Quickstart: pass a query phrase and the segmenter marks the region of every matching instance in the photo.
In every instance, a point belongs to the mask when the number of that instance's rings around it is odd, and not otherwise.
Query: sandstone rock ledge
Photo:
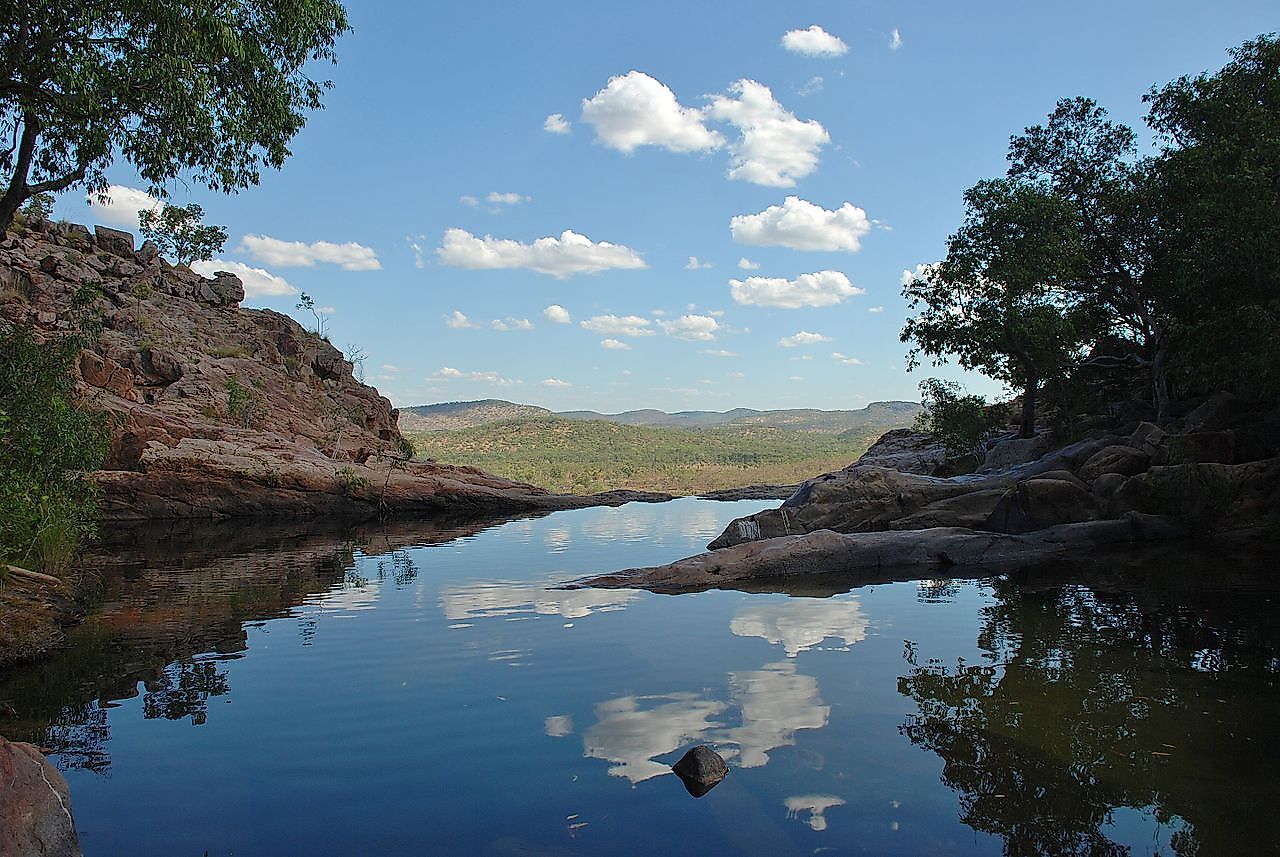
[[[659,567],[635,569],[585,579],[569,585],[642,588],[672,594],[720,587],[743,588],[750,581],[838,577],[852,585],[911,578],[997,573],[1056,559],[1079,560],[1125,546],[1211,539],[1217,544],[1270,544],[1280,530],[1280,409],[1269,403],[1248,403],[1224,393],[1205,402],[1184,417],[1161,426],[1143,422],[1103,432],[1054,450],[1043,438],[1007,441],[987,452],[988,465],[975,473],[946,478],[929,474],[941,468],[922,439],[907,432],[890,433],[857,463],[806,482],[779,507],[735,520],[709,546],[710,552]]]

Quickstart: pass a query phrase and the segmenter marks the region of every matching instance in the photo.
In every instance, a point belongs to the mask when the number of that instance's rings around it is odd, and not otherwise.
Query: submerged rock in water
[[[723,780],[728,772],[728,766],[720,755],[705,745],[700,745],[691,749],[671,768],[681,780],[690,794],[695,798],[703,796]]]
[[[0,856],[11,857],[77,857],[82,854],[71,814],[69,787],[60,772],[31,744],[10,742],[0,737],[0,780],[5,786],[0,792]]]

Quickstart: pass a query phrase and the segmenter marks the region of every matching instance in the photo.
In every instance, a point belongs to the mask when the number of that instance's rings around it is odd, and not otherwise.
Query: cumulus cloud
[[[218,259],[193,262],[190,266],[193,271],[207,277],[212,277],[217,271],[225,271],[234,274],[240,278],[244,286],[246,297],[282,296],[298,294],[298,290],[282,277],[273,274],[262,268],[251,267],[243,263]]]
[[[561,324],[570,324],[572,320],[568,311],[558,304],[554,304],[545,308],[542,312],[543,318],[551,322]]]
[[[916,280],[921,280],[925,279],[934,272],[940,263],[932,262],[934,263],[920,263],[913,270],[903,269],[900,280],[900,284],[904,287],[909,285]]]
[[[866,293],[863,289],[853,286],[845,273],[827,270],[818,272],[802,274],[794,280],[783,278],[749,277],[745,280],[730,279],[730,288],[733,299],[740,304],[784,308],[818,307],[835,305],[850,297]]]
[[[700,261],[697,256],[689,256],[685,268],[689,270],[697,270],[710,269],[714,267],[712,263]]]
[[[152,210],[163,205],[162,201],[152,196],[143,190],[121,185],[109,185],[104,199],[95,193],[88,194],[87,201],[94,213],[94,217],[105,224],[123,227],[136,232],[139,228],[138,214],[142,210]]]
[[[593,317],[580,323],[581,327],[590,331],[608,336],[627,336],[632,337],[651,336],[655,334],[648,319],[635,315],[621,316],[610,314]]]
[[[728,178],[773,187],[790,187],[817,167],[819,149],[831,140],[825,128],[817,120],[801,121],[775,100],[769,87],[755,81],[743,79],[730,86],[730,96],[716,96],[707,110],[707,116],[731,123],[741,131],[741,137],[729,146],[731,158]]]
[[[608,337],[600,342],[601,347],[611,350],[632,350],[630,345],[622,341]]]
[[[460,197],[460,202],[467,206],[475,208],[480,206],[480,199],[473,195],[464,195]]]
[[[721,134],[704,126],[704,111],[680,105],[673,92],[664,84],[643,72],[633,70],[625,75],[612,77],[605,88],[582,103],[582,119],[594,127],[598,142],[625,153],[631,153],[638,147],[651,145],[682,153],[713,150],[723,145],[724,139]]]
[[[507,331],[524,331],[533,330],[534,326],[530,320],[526,318],[507,317],[503,320],[496,319],[491,322],[491,327],[495,330],[506,332]]]
[[[454,310],[450,315],[445,317],[447,326],[454,329],[478,329],[481,325],[473,321],[460,311]]]
[[[544,122],[544,130],[550,133],[561,135],[566,135],[571,133],[571,124],[561,113],[554,113],[547,116]]]
[[[431,379],[446,381],[451,380],[462,380],[482,382],[495,386],[509,386],[520,384],[519,380],[509,379],[501,376],[495,371],[479,371],[465,372],[452,367],[444,367],[432,374]]]
[[[864,365],[862,361],[855,357],[851,357],[838,352],[833,352],[831,356],[835,360],[845,365]]]
[[[812,57],[831,58],[843,55],[850,49],[840,38],[827,32],[818,25],[813,25],[808,28],[792,30],[785,33],[781,41],[782,46],[789,51]]]
[[[545,237],[528,244],[509,239],[498,239],[489,235],[479,238],[460,228],[449,228],[445,233],[442,245],[436,252],[443,264],[470,269],[527,269],[561,278],[584,273],[593,273],[613,269],[640,269],[648,266],[636,251],[626,246],[604,242],[594,242],[585,236],[566,229],[559,237]]]
[[[903,41],[899,29],[893,28],[889,45],[890,50],[897,50],[901,48],[903,44]]]
[[[308,244],[301,242],[289,242],[267,236],[247,235],[241,241],[240,248],[267,264],[282,267],[313,267],[318,263],[336,264],[346,270],[380,270],[381,265],[373,249],[353,242],[339,244],[323,241]]]
[[[669,321],[660,321],[659,325],[668,336],[693,341],[709,341],[715,339],[715,332],[719,327],[717,320],[709,315],[686,314],[677,319]]]
[[[760,268],[760,264],[742,256],[737,263],[738,268],[744,270],[757,270]]]
[[[572,384],[563,380],[556,378],[549,378],[540,382],[542,386],[550,388],[568,388],[573,386]]]
[[[820,206],[795,196],[787,196],[782,205],[773,205],[758,213],[733,217],[729,226],[734,239],[737,243],[764,246],[782,246],[797,250],[857,252],[860,248],[860,240],[871,228],[865,211],[847,202],[835,210],[826,210]]]
[[[789,348],[793,347],[810,345],[833,341],[830,337],[817,333],[805,331],[800,331],[793,335],[781,339],[777,342],[780,346]]]
[[[882,313],[885,308],[883,305],[873,307],[869,307],[867,311],[870,313]]]
[[[530,201],[531,198],[514,192],[499,192],[493,191],[487,195],[486,200],[492,204],[505,205],[515,205],[524,202]]]

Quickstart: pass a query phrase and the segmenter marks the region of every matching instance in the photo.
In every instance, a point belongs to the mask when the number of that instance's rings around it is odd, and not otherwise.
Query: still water
[[[1255,854],[1280,852],[1274,806],[1280,795],[1280,643],[1275,576],[1246,562],[1199,561],[1179,556],[1120,558],[1086,568],[1042,568],[996,578],[893,583],[850,589],[833,580],[788,593],[720,591],[673,597],[629,591],[562,590],[555,584],[596,572],[669,561],[697,551],[732,519],[772,504],[684,501],[575,511],[490,525],[406,524],[335,533],[205,528],[126,534],[102,561],[103,603],[55,660],[0,676],[0,734],[51,748],[71,787],[75,817],[87,855],[624,854]],[[697,742],[713,745],[730,764],[730,776],[700,800],[691,797],[668,767]]]

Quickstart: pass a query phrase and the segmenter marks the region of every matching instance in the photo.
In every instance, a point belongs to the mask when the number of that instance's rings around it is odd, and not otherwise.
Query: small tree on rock
[[[153,241],[157,246],[161,255],[173,259],[177,264],[188,265],[195,261],[208,260],[221,251],[227,239],[226,227],[203,224],[203,208],[194,202],[186,206],[164,205],[155,209],[139,211],[140,232],[144,239]]]

